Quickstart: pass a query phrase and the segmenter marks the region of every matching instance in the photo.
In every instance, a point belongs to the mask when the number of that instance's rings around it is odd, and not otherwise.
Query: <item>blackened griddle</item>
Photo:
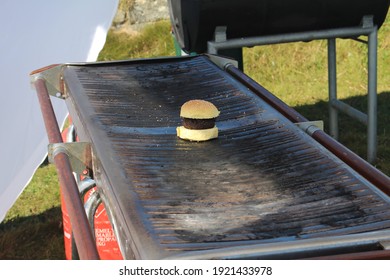
[[[124,259],[198,258],[281,258],[321,256],[325,254],[377,249],[390,238],[390,201],[388,196],[318,143],[310,136],[238,81],[217,66],[206,56],[127,61],[79,65],[69,64],[61,66],[65,88],[66,102],[80,141],[91,143],[93,158],[93,175],[115,229]],[[180,106],[189,99],[203,99],[214,103],[221,113],[216,122],[219,132],[218,139],[202,142],[185,141],[176,137],[176,127],[181,125]]]

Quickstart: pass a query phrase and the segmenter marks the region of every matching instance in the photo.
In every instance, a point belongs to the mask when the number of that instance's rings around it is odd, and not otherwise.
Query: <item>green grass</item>
[[[170,32],[170,24],[166,21],[162,21],[145,27],[142,33],[136,36],[130,36],[126,34],[113,31],[108,34],[106,43],[97,60],[103,61],[120,60],[132,58],[148,58],[164,56],[171,56],[175,55],[174,47],[171,33]]]
[[[60,202],[60,196],[57,177],[54,166],[52,165],[43,164],[37,171],[30,183],[7,214],[5,221],[0,226],[0,259],[64,259],[63,238]]]
[[[326,44],[325,40],[306,43],[297,43],[250,48],[244,50],[244,58],[245,72],[303,115],[312,120],[321,119],[325,121],[325,126],[327,130],[328,107]],[[57,176],[53,166],[44,164],[37,171],[33,179],[8,213],[6,218],[0,226],[0,259],[64,259],[60,197]],[[175,55],[169,22],[163,21],[150,26],[137,36],[131,36],[112,31],[108,35],[106,44],[99,56],[99,60],[120,60],[132,58],[146,58]],[[379,121],[378,134],[378,160],[375,165],[386,174],[390,175],[390,66],[390,20],[389,16],[379,33],[378,66],[378,117]],[[365,111],[366,105],[366,46],[351,40],[337,40],[338,62],[339,98]],[[340,141],[364,158],[366,151],[366,135],[364,126],[344,115],[340,115]]]

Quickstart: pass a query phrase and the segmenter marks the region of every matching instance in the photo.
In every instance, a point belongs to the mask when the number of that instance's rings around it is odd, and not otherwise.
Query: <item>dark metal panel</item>
[[[292,0],[288,1],[282,0],[194,0],[190,1],[184,0],[168,0],[171,21],[175,35],[181,47],[189,52],[205,52],[207,48],[207,41],[214,40],[215,29],[218,25],[227,27],[227,39],[257,36],[261,36],[292,33],[359,26],[364,16],[373,16],[374,24],[380,27],[383,23],[389,7],[390,0],[325,0],[321,1],[305,0]]]

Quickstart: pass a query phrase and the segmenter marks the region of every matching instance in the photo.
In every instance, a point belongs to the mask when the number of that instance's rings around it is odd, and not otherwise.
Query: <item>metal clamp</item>
[[[238,63],[236,60],[226,57],[218,55],[209,54],[205,54],[209,59],[221,69],[224,70],[230,65],[232,65],[237,68],[238,67]]]
[[[62,71],[63,65],[59,64],[60,65],[53,65],[46,68],[41,69],[37,70],[31,75],[30,76],[30,81],[32,86],[34,86],[36,80],[41,79],[43,79],[46,83],[46,85],[49,95],[57,97],[63,99],[65,99],[64,87],[63,84]]]
[[[84,142],[73,142],[69,143],[55,143],[49,144],[48,149],[48,154],[49,162],[54,163],[54,158],[57,154],[62,153],[68,155],[71,166],[73,171],[77,173],[83,173],[85,176],[85,170],[92,170],[92,164],[91,147],[90,143]]]
[[[324,126],[322,119],[317,121],[313,121],[301,122],[295,123],[298,127],[308,134],[311,135],[318,130],[322,130],[323,132]]]
[[[390,250],[390,240],[384,240],[386,241],[381,241],[379,242],[383,249],[386,250]]]

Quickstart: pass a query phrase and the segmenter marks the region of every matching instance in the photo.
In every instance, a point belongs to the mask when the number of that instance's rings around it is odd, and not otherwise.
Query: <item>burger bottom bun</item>
[[[215,125],[213,128],[207,129],[188,129],[183,126],[177,127],[177,137],[187,140],[194,141],[205,141],[219,137],[218,136],[218,129]]]

